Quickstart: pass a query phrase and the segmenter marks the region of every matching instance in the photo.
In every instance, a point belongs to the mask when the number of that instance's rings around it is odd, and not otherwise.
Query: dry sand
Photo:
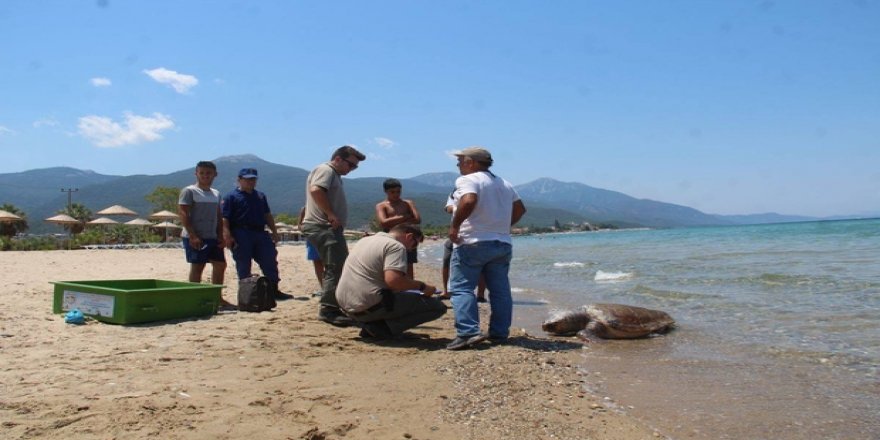
[[[180,249],[90,250],[35,252],[0,252],[0,386],[0,438],[151,439],[494,439],[651,439],[663,436],[634,419],[606,407],[601,397],[588,394],[586,378],[577,367],[582,346],[570,340],[550,340],[517,332],[509,344],[452,352],[443,349],[453,336],[451,309],[445,317],[407,334],[406,339],[374,344],[359,339],[357,328],[336,328],[316,320],[317,299],[306,299],[318,286],[302,246],[281,246],[279,257],[283,290],[298,296],[268,313],[223,313],[208,318],[123,326],[90,321],[85,325],[64,324],[63,316],[52,314],[52,281],[149,278],[185,281],[188,268]],[[234,273],[230,257],[224,298],[235,302]],[[420,263],[416,274],[439,285],[439,273]]]

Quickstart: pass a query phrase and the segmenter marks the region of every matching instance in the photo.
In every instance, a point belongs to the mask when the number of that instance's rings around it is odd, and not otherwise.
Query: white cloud
[[[190,88],[196,86],[199,82],[195,76],[183,74],[178,72],[162,67],[150,70],[144,70],[143,72],[159,83],[170,85],[176,92],[183,94],[188,92]]]
[[[96,77],[90,79],[91,84],[96,87],[108,87],[113,84],[112,83],[110,79],[102,77]]]
[[[95,145],[101,147],[117,147],[155,141],[162,139],[161,132],[175,127],[174,123],[169,116],[154,112],[152,116],[141,116],[126,112],[124,116],[125,120],[122,124],[115,122],[110,118],[96,115],[90,115],[79,118],[78,129],[79,134],[90,141]]]
[[[4,126],[0,125],[0,136],[5,135],[10,135],[15,134],[15,131],[12,130]]]
[[[59,122],[52,118],[44,118],[33,122],[32,124],[34,128],[51,127],[55,127],[59,125]]]
[[[382,137],[376,137],[372,140],[381,147],[385,149],[391,149],[398,145],[397,144],[397,143],[392,140],[388,138]]]

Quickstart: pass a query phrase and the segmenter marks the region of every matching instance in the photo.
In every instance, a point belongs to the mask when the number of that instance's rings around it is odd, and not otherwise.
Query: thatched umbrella
[[[4,210],[0,210],[0,223],[11,223],[20,221],[23,219],[19,216]]]
[[[150,226],[154,224],[148,220],[140,218],[135,219],[124,223],[125,225],[136,226]]]
[[[162,210],[151,214],[148,218],[152,220],[159,221],[177,220],[179,218],[178,214],[166,210]]]
[[[148,220],[140,218],[137,218],[124,223],[125,225],[130,226],[138,227],[138,231],[145,230],[147,226],[152,226],[152,222]],[[138,244],[140,241],[140,233],[139,232],[137,237]]]
[[[121,205],[114,205],[97,212],[96,214],[100,215],[119,216],[137,216],[137,213]]]
[[[52,217],[45,219],[44,221],[56,224],[63,226],[70,226],[82,223],[77,219],[65,214],[59,214]],[[69,232],[68,243],[68,247],[70,250],[71,244],[72,227],[68,230]]]
[[[100,217],[86,223],[86,225],[91,226],[98,226],[102,228],[103,241],[106,245],[106,225],[114,225],[120,223],[112,219],[105,217]]]
[[[164,241],[167,242],[168,233],[168,229],[179,229],[182,227],[174,223],[172,223],[168,221],[163,221],[163,222],[155,224],[151,227],[156,228],[160,228],[164,229],[165,235]]]

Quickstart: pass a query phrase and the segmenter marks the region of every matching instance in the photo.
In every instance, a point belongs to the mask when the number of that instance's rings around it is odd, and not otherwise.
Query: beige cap
[[[487,149],[480,147],[469,147],[453,153],[456,156],[463,156],[468,157],[475,160],[479,162],[486,162],[490,164],[494,161],[493,160],[491,154]]]

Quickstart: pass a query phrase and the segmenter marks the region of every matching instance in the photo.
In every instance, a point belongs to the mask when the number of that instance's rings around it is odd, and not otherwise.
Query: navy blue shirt
[[[239,187],[224,196],[222,201],[221,210],[222,216],[229,221],[231,230],[238,227],[243,227],[251,229],[262,228],[266,225],[265,214],[271,213],[265,193],[255,190],[250,193],[244,192]]]

